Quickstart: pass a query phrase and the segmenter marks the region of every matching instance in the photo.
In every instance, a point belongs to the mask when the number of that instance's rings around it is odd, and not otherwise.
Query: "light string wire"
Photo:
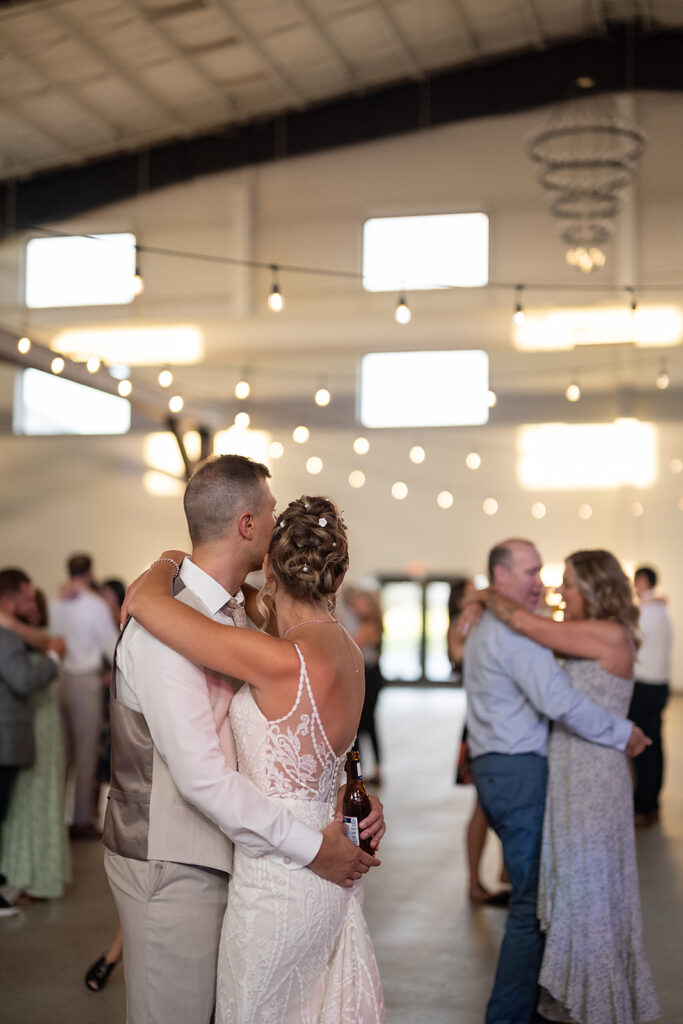
[[[274,266],[281,273],[322,276],[355,281],[362,283],[366,276],[360,272],[347,270],[284,263],[272,260],[261,260],[153,246],[137,242],[134,247],[137,253],[255,269],[272,272]],[[515,293],[520,287],[527,291],[574,291],[610,294],[616,291],[636,292],[683,291],[683,281],[668,283],[659,283],[596,285],[585,283],[526,282],[516,279],[512,282],[489,280],[484,286],[477,286],[431,283],[427,289],[423,286],[420,290],[463,290],[484,291],[488,289],[506,290]],[[34,231],[57,237],[79,237],[97,241],[104,241],[99,235],[55,229],[45,225],[24,224],[18,225],[22,231]]]

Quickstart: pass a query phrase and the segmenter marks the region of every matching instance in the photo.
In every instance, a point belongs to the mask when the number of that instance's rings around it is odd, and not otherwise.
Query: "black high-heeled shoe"
[[[85,976],[85,985],[90,991],[97,992],[104,988],[112,971],[116,965],[118,961],[111,962],[107,962],[104,955],[103,955],[91,966]]]

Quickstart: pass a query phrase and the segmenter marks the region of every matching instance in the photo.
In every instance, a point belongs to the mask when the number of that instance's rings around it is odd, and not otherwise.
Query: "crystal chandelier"
[[[638,160],[643,151],[647,136],[636,124],[618,116],[611,96],[571,100],[554,109],[547,123],[534,132],[527,142],[527,153],[538,169],[536,178],[547,193],[547,203],[551,213],[558,219],[561,237],[568,247],[566,254],[567,262],[586,274],[605,265],[606,259],[603,246],[610,240],[621,205],[621,193],[636,177]]]

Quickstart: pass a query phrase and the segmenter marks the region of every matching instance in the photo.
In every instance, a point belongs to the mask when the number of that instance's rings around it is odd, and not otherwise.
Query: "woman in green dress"
[[[18,770],[12,790],[7,816],[3,826],[0,850],[0,872],[5,875],[9,884],[30,898],[60,898],[66,885],[71,879],[68,838],[64,817],[64,756],[60,720],[53,684],[32,695],[35,758],[32,765]],[[0,625],[17,632],[29,647],[37,651],[63,653],[65,644],[61,638],[51,637],[42,628],[46,623],[44,596],[38,592],[33,622],[29,625],[4,614],[0,617]]]

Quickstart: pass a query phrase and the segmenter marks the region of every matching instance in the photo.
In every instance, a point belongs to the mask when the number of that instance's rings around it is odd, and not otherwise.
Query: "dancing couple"
[[[267,467],[237,455],[209,458],[197,468],[186,489],[184,506],[193,548],[191,557],[168,551],[129,589],[123,613],[131,616],[119,642],[112,682],[112,784],[104,831],[106,869],[122,923],[128,1024],[209,1024],[215,1009],[216,1024],[344,1022],[382,1024],[385,1015],[378,971],[362,911],[362,875],[380,862],[346,840],[337,809],[345,755],[355,737],[365,692],[361,653],[331,612],[348,564],[347,530],[332,500],[302,496],[276,517]],[[381,804],[376,799],[361,828],[376,850],[385,829]],[[243,583],[248,573],[263,566],[266,584],[259,594]]]

